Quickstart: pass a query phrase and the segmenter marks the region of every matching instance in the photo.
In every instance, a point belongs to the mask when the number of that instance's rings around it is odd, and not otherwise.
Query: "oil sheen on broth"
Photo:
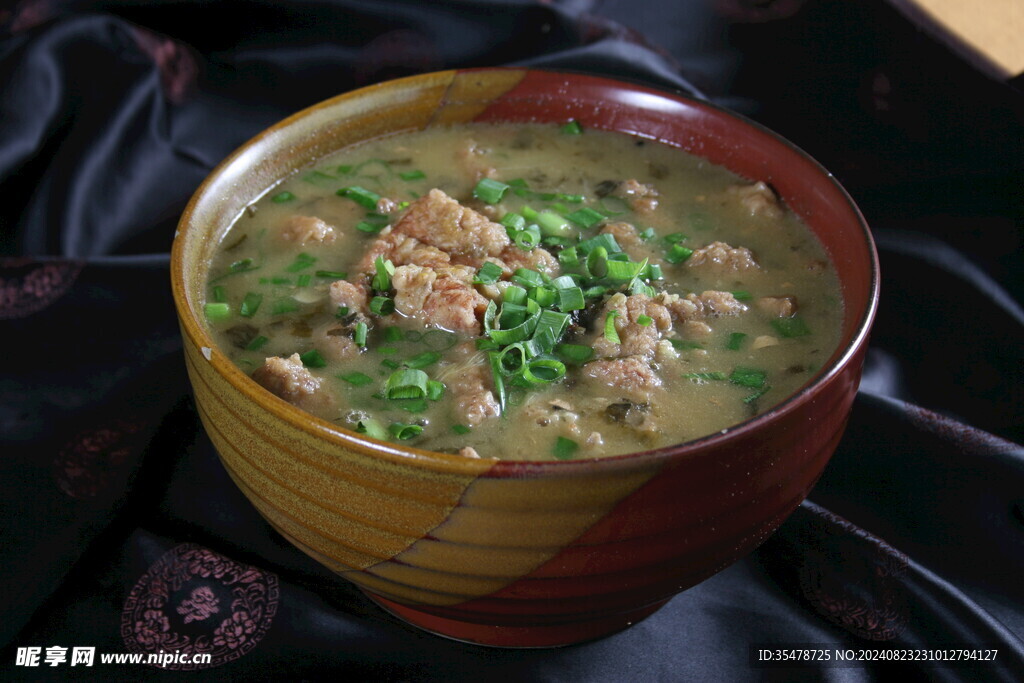
[[[740,423],[786,398],[809,380],[837,345],[843,309],[836,275],[820,243],[763,183],[752,183],[675,148],[621,134],[563,126],[498,124],[440,128],[398,135],[348,148],[283,181],[247,210],[225,236],[211,265],[205,314],[221,349],[268,391],[324,419],[383,440],[467,456],[527,460],[591,458],[641,451],[698,438]]]

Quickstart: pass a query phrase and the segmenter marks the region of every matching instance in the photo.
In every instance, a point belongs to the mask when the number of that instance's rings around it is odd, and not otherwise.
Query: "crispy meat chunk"
[[[796,312],[797,306],[795,298],[788,296],[782,296],[780,297],[761,297],[756,302],[757,308],[768,315],[781,318],[793,316]]]
[[[608,395],[608,388],[615,390],[615,395],[637,400],[638,402],[649,403],[654,392],[662,385],[662,381],[645,357],[634,355],[620,358],[592,361],[583,366],[581,372],[584,380],[601,387],[600,393]]]
[[[505,227],[464,206],[438,189],[433,189],[425,195],[411,204],[403,215],[394,225],[394,232],[402,233],[454,256],[460,256],[481,261],[488,256],[498,256],[510,243]]]
[[[329,297],[332,303],[336,307],[346,306],[351,313],[361,313],[365,315],[367,312],[368,293],[365,285],[355,284],[345,280],[335,280],[329,287]]]
[[[300,408],[313,412],[318,412],[326,407],[330,400],[326,393],[320,389],[321,380],[310,373],[303,365],[297,352],[288,358],[274,357],[266,358],[264,365],[253,372],[252,376],[255,381],[275,395]]]
[[[759,268],[750,250],[743,247],[734,248],[726,243],[716,241],[694,251],[692,255],[684,262],[688,267],[708,268],[714,272],[721,273],[733,271],[742,271]]]
[[[372,273],[375,268],[374,264],[378,256],[391,261],[394,266],[407,265],[414,265],[432,268],[436,268],[450,265],[451,258],[449,254],[435,247],[422,243],[417,239],[395,231],[389,227],[382,231],[380,237],[372,243],[357,267],[359,272],[366,273]]]
[[[526,252],[513,244],[506,248],[496,257],[485,259],[494,262],[501,267],[506,275],[511,275],[519,268],[533,269],[553,277],[560,273],[560,265],[556,257],[546,250],[540,247],[536,247]],[[476,267],[483,264],[468,263]]]
[[[595,320],[595,331],[597,335],[592,345],[597,356],[607,358],[633,356],[653,357],[658,343],[663,333],[672,329],[672,321],[668,309],[663,305],[643,294],[626,295],[622,293],[616,293],[610,297]],[[618,311],[614,323],[621,343],[611,342],[603,335],[606,318],[613,311]],[[638,321],[643,314],[653,319],[649,325],[641,325]]]
[[[778,198],[772,189],[763,180],[752,184],[732,186],[727,190],[729,194],[738,197],[740,202],[751,214],[773,218],[781,217],[782,213]]]
[[[490,367],[483,353],[477,351],[471,342],[459,346],[453,351],[454,360],[440,369],[437,379],[445,384],[453,400],[456,419],[470,427],[478,425],[485,420],[500,416],[500,408],[492,390]]]
[[[395,291],[394,304],[399,313],[445,329],[478,335],[482,333],[481,319],[488,302],[472,285],[474,270],[460,265],[435,269],[412,265],[397,267],[391,281]]]
[[[657,208],[660,194],[653,185],[641,183],[635,179],[628,179],[621,182],[612,190],[611,194],[626,201],[635,212],[642,214],[649,214]]]
[[[301,245],[320,244],[332,244],[337,236],[336,229],[329,225],[321,219],[313,216],[293,215],[284,221],[280,234],[281,239]]]

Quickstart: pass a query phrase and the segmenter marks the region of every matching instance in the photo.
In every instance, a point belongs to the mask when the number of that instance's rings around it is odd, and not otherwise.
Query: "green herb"
[[[587,361],[593,356],[594,352],[592,348],[586,345],[568,344],[557,344],[554,348],[554,353],[565,362],[574,365],[581,365]]]
[[[506,212],[498,222],[509,230],[523,230],[526,226],[526,220],[522,215],[511,212]]]
[[[415,424],[405,424],[396,422],[391,424],[387,429],[397,440],[406,440],[414,438],[423,432],[423,427]]]
[[[282,192],[275,194],[271,199],[272,202],[277,203],[284,203],[295,200],[296,196],[289,191],[282,191]]]
[[[553,456],[559,460],[567,460],[572,459],[579,448],[579,444],[573,440],[565,437],[558,437],[555,442],[552,451]]]
[[[388,433],[378,421],[371,419],[358,421],[355,431],[379,440],[388,440]]]
[[[412,181],[422,179],[426,177],[426,174],[421,170],[411,170],[413,171],[401,172],[397,175],[404,181]]]
[[[655,237],[656,233],[653,227],[649,227],[637,234],[643,241],[649,241]]]
[[[345,306],[338,306],[338,307],[335,313],[335,318],[342,318],[346,317],[349,313],[349,307]]]
[[[369,307],[370,311],[376,315],[381,316],[389,315],[395,311],[395,305],[393,299],[383,296],[375,296],[370,302]]]
[[[751,388],[761,388],[765,383],[767,375],[765,371],[753,368],[741,367],[736,367],[729,377],[729,381],[735,384]]]
[[[322,185],[333,182],[337,179],[333,176],[318,170],[313,170],[303,175],[302,180],[311,184]]]
[[[527,229],[518,231],[514,238],[514,242],[522,251],[530,251],[539,245],[541,238],[540,232]]]
[[[239,310],[241,316],[250,318],[254,316],[258,310],[263,300],[263,295],[255,292],[248,292],[245,296]]]
[[[680,244],[675,244],[666,252],[665,260],[673,264],[678,264],[683,262],[689,258],[693,254],[693,250],[685,247]]]
[[[223,303],[227,301],[226,293],[223,286],[215,286],[212,293],[214,302]]]
[[[246,345],[245,349],[249,351],[256,351],[263,347],[269,340],[269,338],[265,336],[261,335],[256,337]]]
[[[558,258],[561,264],[566,267],[570,267],[577,266],[579,263],[578,252],[576,247],[568,247],[559,252]]]
[[[572,135],[580,135],[583,131],[581,124],[577,120],[573,119],[563,125],[560,129],[563,134]]]
[[[205,305],[205,312],[207,319],[212,322],[224,320],[230,317],[231,312],[229,304],[221,302],[212,302]]]
[[[337,377],[355,386],[364,386],[373,382],[373,379],[362,372],[354,371],[348,373],[336,375]]]
[[[547,236],[566,236],[570,234],[571,228],[566,218],[572,219],[572,213],[565,218],[551,211],[543,211],[538,214],[536,220],[542,233]],[[586,211],[586,209],[582,209],[579,211]]]
[[[303,274],[297,277],[296,284],[299,287],[306,287],[311,284],[312,276],[311,274]]]
[[[318,368],[325,367],[327,363],[318,350],[314,349],[300,355],[300,359],[305,367]]]
[[[422,341],[428,348],[441,351],[449,349],[458,342],[458,335],[447,330],[430,330],[423,335]]]
[[[638,316],[636,321],[638,325],[645,327],[650,326],[653,322],[653,318],[647,315],[642,314]]]
[[[374,262],[375,271],[376,273],[372,280],[371,285],[372,289],[376,291],[385,292],[391,289],[391,276],[395,273],[395,268],[390,260],[386,260],[381,256],[377,256]]]
[[[703,345],[695,341],[670,338],[669,341],[676,350],[684,350],[703,349]]]
[[[456,424],[451,427],[452,431],[459,435],[464,435],[469,433],[472,431],[471,428],[462,424]]]
[[[336,194],[350,199],[362,206],[371,210],[376,210],[377,205],[382,197],[378,194],[359,186],[350,186],[337,190]]]
[[[386,380],[384,394],[387,399],[402,399],[421,398],[427,396],[427,383],[429,379],[426,373],[417,369],[405,369],[396,371]]]
[[[588,229],[593,227],[605,220],[606,218],[603,214],[589,207],[583,207],[567,215],[566,218],[574,223],[584,228]]]
[[[298,302],[291,298],[284,298],[282,299],[278,299],[273,302],[271,310],[272,315],[281,315],[297,311],[301,308]]]
[[[353,334],[353,339],[357,346],[364,347],[366,346],[366,342],[368,330],[368,325],[364,322],[360,322],[356,324]]]
[[[347,276],[347,272],[341,271],[317,270],[314,274],[318,277],[332,279],[345,279]]]
[[[307,253],[300,253],[290,265],[285,268],[286,272],[295,273],[308,268],[317,262],[317,258]]]
[[[762,396],[771,389],[771,385],[766,384],[758,390],[751,394],[747,396],[743,399],[743,404],[749,404],[756,400]]]
[[[729,335],[729,338],[725,345],[725,349],[735,351],[740,350],[744,340],[747,336],[747,334],[740,332],[734,332]]]
[[[483,264],[474,279],[474,283],[479,284],[490,284],[495,282],[500,278],[503,273],[502,268],[493,262],[488,261]]]
[[[405,363],[406,366],[413,369],[418,369],[427,367],[440,360],[442,356],[441,353],[434,351],[426,351],[409,358]]]
[[[736,300],[742,301],[749,300],[753,298],[751,293],[742,289],[737,291],[733,291],[731,292],[733,296]]]
[[[776,318],[771,321],[772,327],[783,337],[790,338],[804,336],[811,334],[811,331],[804,320],[798,316],[794,316],[789,318]]]
[[[394,342],[401,341],[405,338],[403,332],[398,326],[388,326],[383,331],[383,337],[386,342]]]
[[[496,204],[500,202],[510,186],[504,183],[488,178],[482,178],[474,188],[473,193],[474,197],[489,204]]]
[[[618,310],[613,309],[607,313],[604,328],[604,336],[609,341],[616,344],[622,343],[615,327],[615,319],[619,314]]]
[[[357,223],[355,227],[360,231],[369,234],[376,234],[380,232],[386,224],[382,223],[372,223],[364,220]]]
[[[435,401],[439,400],[443,395],[445,389],[445,385],[439,381],[429,380],[427,384],[427,393],[426,397],[430,400]]]

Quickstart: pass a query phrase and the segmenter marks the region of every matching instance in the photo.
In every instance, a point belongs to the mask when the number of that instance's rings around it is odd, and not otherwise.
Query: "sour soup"
[[[405,133],[350,147],[283,181],[241,215],[222,241],[210,268],[206,316],[220,348],[267,390],[316,416],[379,439],[470,457],[536,460],[611,456],[679,443],[728,428],[772,407],[807,383],[837,346],[843,307],[836,275],[820,243],[764,182],[751,182],[673,147],[626,135],[586,129],[571,121],[565,125],[477,124]]]

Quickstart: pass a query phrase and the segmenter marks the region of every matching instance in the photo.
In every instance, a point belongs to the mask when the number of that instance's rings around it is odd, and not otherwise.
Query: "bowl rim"
[[[501,477],[542,470],[547,474],[568,476],[597,468],[602,471],[651,465],[652,461],[683,458],[745,438],[754,431],[809,402],[827,384],[834,380],[866,345],[878,307],[880,284],[878,251],[867,222],[848,192],[822,164],[787,138],[737,112],[687,94],[620,78],[566,70],[499,66],[454,69],[424,73],[389,80],[348,91],[299,110],[248,139],[210,171],[192,195],[179,220],[172,245],[170,264],[173,300],[183,334],[205,355],[212,366],[234,389],[293,428],[322,438],[333,446],[441,472],[469,474],[479,472],[483,461],[489,476]],[[716,432],[681,443],[619,455],[563,460],[474,459],[376,440],[306,412],[267,391],[223,355],[200,321],[200,311],[191,308],[185,285],[184,238],[192,218],[212,186],[252,148],[308,116],[389,88],[413,86],[465,74],[489,72],[541,72],[547,75],[666,98],[713,115],[734,120],[776,140],[809,163],[836,190],[857,223],[870,267],[866,306],[849,340],[828,366],[823,366],[804,386],[764,412]]]

